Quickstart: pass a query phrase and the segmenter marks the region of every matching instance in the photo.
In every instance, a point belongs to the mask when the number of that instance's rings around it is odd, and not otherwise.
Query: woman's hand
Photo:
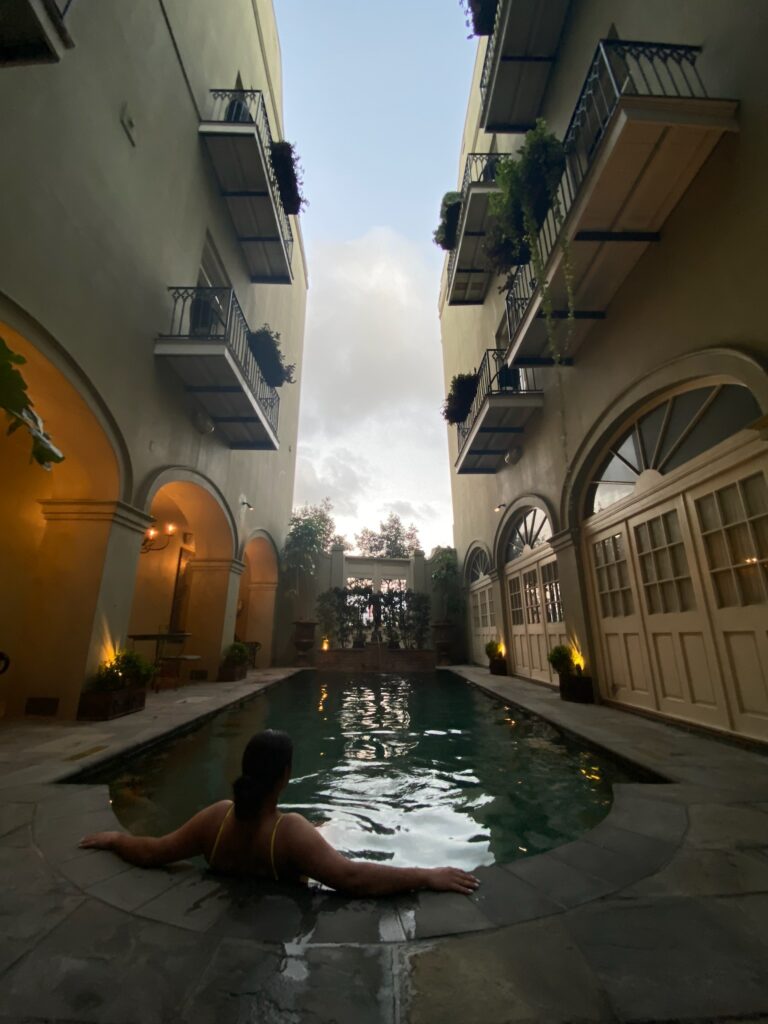
[[[80,848],[89,849],[113,850],[118,840],[122,833],[118,831],[107,831],[90,834],[82,838],[78,844]]]
[[[426,876],[426,888],[434,891],[443,892],[449,891],[470,895],[481,885],[479,879],[463,870],[451,867],[443,867],[441,868],[427,869]]]

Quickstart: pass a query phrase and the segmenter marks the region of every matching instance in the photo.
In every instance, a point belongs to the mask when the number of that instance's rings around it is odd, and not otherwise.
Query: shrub
[[[230,665],[242,666],[247,664],[249,660],[249,651],[247,646],[243,643],[235,641],[225,649],[223,658],[224,662]]]
[[[499,642],[492,640],[485,644],[485,651],[489,661],[492,661],[500,656],[500,646]]]
[[[280,333],[273,331],[266,322],[258,331],[248,333],[248,344],[250,351],[257,363],[266,383],[275,388],[280,388],[284,383],[294,383],[295,364],[286,364],[280,345]]]
[[[457,232],[462,200],[462,193],[453,191],[445,194],[441,204],[439,225],[433,234],[433,241],[445,251],[451,251],[455,248]]]
[[[275,175],[282,205],[286,214],[298,215],[308,202],[303,194],[303,174],[299,159],[294,147],[290,142],[283,140],[271,143],[271,162]]]
[[[462,423],[469,414],[477,392],[479,378],[477,373],[455,375],[452,379],[449,391],[441,410],[442,416],[448,423],[453,425]]]
[[[548,652],[548,660],[555,672],[559,675],[570,675],[574,674],[574,666],[571,649],[565,645],[557,645]]]
[[[499,0],[461,0],[461,5],[465,15],[465,22],[468,28],[471,28],[473,34],[477,36],[488,35],[493,32],[498,4]]]
[[[138,686],[145,686],[150,683],[155,674],[155,668],[150,662],[134,651],[123,651],[117,653],[113,661],[103,663],[99,666],[96,675],[89,688],[93,690],[115,690],[126,689]]]

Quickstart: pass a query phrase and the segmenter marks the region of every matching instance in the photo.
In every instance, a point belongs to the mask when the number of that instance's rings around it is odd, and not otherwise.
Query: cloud
[[[353,241],[314,245],[310,254],[311,277],[302,377],[302,398],[295,503],[332,498],[339,528],[351,537],[364,526],[376,527],[391,509],[418,526],[425,548],[452,542],[449,469],[446,430],[438,412],[444,396],[437,300],[440,275],[428,242],[420,246],[389,229],[378,228]]]

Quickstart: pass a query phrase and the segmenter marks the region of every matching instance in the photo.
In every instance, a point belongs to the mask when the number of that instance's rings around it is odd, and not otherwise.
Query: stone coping
[[[89,831],[120,827],[108,805],[107,786],[55,782],[50,777],[9,786],[9,778],[0,792],[7,812],[31,815],[35,845],[51,867],[88,896],[141,918],[223,937],[300,944],[396,943],[480,931],[551,916],[615,893],[657,873],[679,851],[688,827],[688,805],[717,799],[723,802],[768,801],[768,767],[761,756],[605,707],[563,704],[550,689],[512,678],[490,677],[487,670],[454,666],[450,670],[495,698],[532,710],[565,731],[673,782],[666,784],[615,784],[613,806],[600,824],[575,841],[513,863],[476,869],[483,885],[473,896],[429,892],[374,900],[351,899],[320,889],[307,890],[248,880],[223,878],[187,862],[156,870],[131,867],[108,852],[79,850],[77,840]],[[215,709],[207,706],[202,714],[187,707],[183,722],[158,722],[153,736],[111,745],[107,756],[110,760],[189,728],[223,708],[253,695],[289,674],[276,672],[246,689],[222,696]],[[105,751],[82,758],[91,767],[105,760]]]

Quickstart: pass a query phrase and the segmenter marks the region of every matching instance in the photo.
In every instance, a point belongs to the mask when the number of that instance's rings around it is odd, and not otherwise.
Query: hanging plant
[[[433,240],[439,247],[446,251],[451,251],[455,248],[457,232],[462,200],[462,193],[453,191],[445,194],[441,204],[439,225],[433,234]]]
[[[280,388],[284,383],[294,383],[295,364],[286,364],[279,342],[280,334],[274,331],[265,323],[260,329],[254,332],[249,332],[248,339],[248,345],[266,383],[275,388]]]
[[[271,143],[271,162],[275,175],[282,205],[286,214],[298,215],[308,202],[303,194],[303,171],[297,154],[293,145],[289,142],[283,140]]]
[[[27,385],[17,367],[25,364],[27,359],[10,349],[2,338],[0,338],[0,407],[6,414],[10,422],[6,434],[11,434],[21,428],[25,428],[32,439],[31,459],[47,470],[51,469],[52,464],[62,462],[65,456],[54,446],[49,436],[44,429],[43,421],[33,408],[32,403],[27,393]]]
[[[459,0],[465,16],[465,24],[475,36],[489,35],[493,32],[499,0]]]
[[[441,410],[442,416],[449,424],[456,425],[462,423],[468,416],[477,392],[479,378],[476,371],[470,374],[456,374],[452,379],[449,391]]]

